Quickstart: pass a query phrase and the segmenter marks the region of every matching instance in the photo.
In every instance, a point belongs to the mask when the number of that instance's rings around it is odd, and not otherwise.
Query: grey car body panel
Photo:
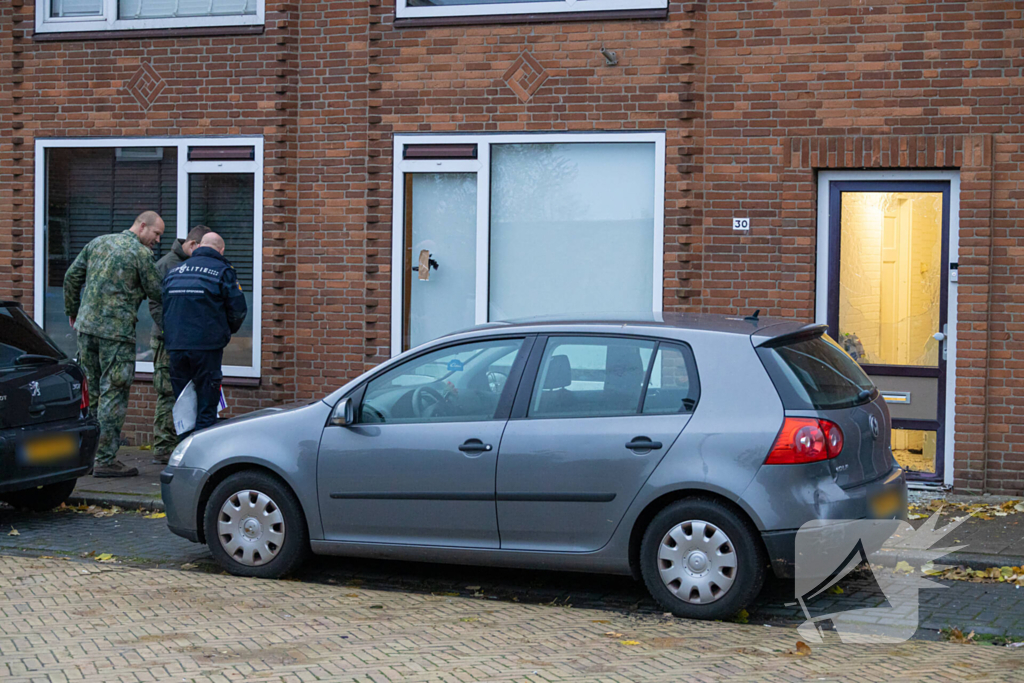
[[[317,500],[316,467],[321,435],[333,408],[321,401],[278,408],[269,408],[230,420],[196,433],[179,467],[169,469],[175,473],[170,485],[162,485],[165,507],[185,528],[196,528],[202,513],[195,510],[199,495],[208,480],[226,467],[246,463],[271,470],[290,486],[302,504],[311,538],[322,538],[323,532]],[[198,482],[193,481],[192,494],[176,486],[177,472],[184,468],[201,470],[205,473]],[[178,512],[178,496],[191,499],[193,519],[186,525],[187,514]]]
[[[296,491],[309,523],[312,548],[318,553],[384,558],[617,573],[630,573],[630,543],[635,525],[646,508],[663,496],[686,490],[719,495],[739,505],[766,539],[783,534],[818,516],[859,518],[867,515],[869,497],[879,490],[905,488],[903,472],[896,467],[872,481],[842,489],[829,462],[789,466],[762,466],[786,415],[782,402],[753,347],[776,337],[800,331],[807,326],[791,321],[716,316],[663,314],[647,320],[529,321],[490,324],[447,336],[398,355],[317,402],[290,410],[270,410],[228,422],[197,435],[181,466],[206,471],[196,483],[194,473],[164,487],[170,525],[185,537],[196,524],[195,499],[182,490],[187,484],[196,491],[220,469],[236,462],[250,462],[275,470]],[[581,481],[577,489],[551,493],[614,493],[618,505],[629,504],[609,515],[593,538],[569,540],[550,552],[534,539],[533,549],[471,547],[465,538],[408,538],[374,529],[358,538],[326,540],[321,522],[316,476],[321,435],[341,427],[324,428],[335,405],[369,379],[421,352],[463,341],[518,334],[579,334],[622,335],[684,342],[692,349],[701,382],[701,397],[692,415],[675,415],[680,431],[674,441],[664,437],[664,455],[648,459],[657,466],[640,468],[630,485],[615,491],[593,478]],[[553,515],[564,517],[566,505],[593,505],[596,501],[536,501],[535,521]],[[530,493],[505,489],[496,481],[498,529],[501,534],[500,493]],[[499,471],[502,455],[514,455],[514,448],[504,452],[495,442]],[[531,391],[532,378],[524,375],[519,391]],[[618,436],[625,442],[637,435],[632,428]],[[890,428],[887,413],[882,428]]]

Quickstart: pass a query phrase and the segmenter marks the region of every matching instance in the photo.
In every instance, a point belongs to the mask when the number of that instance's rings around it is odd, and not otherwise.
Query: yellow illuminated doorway
[[[918,479],[942,479],[946,360],[949,204],[949,182],[831,182],[828,317],[831,334],[864,369],[882,392],[893,420],[892,447],[896,460]]]

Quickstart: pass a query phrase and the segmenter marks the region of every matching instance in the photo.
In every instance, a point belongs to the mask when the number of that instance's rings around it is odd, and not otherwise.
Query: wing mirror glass
[[[331,424],[337,426],[349,426],[355,423],[354,409],[354,405],[351,398],[343,398],[336,406],[331,417]]]

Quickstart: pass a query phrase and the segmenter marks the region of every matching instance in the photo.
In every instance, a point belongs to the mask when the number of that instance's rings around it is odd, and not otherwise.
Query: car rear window
[[[820,410],[844,408],[865,403],[873,399],[876,391],[875,386],[858,364],[829,337],[824,335],[771,347],[761,346],[757,351],[787,410]]]
[[[8,306],[0,306],[0,367],[4,368],[14,366],[18,358],[26,354],[36,355],[59,359],[65,358],[65,354],[49,341],[41,329],[20,307]]]

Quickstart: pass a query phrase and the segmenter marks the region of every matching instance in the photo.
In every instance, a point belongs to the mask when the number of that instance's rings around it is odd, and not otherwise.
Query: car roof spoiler
[[[754,346],[761,347],[772,348],[787,345],[820,337],[824,335],[828,330],[828,324],[809,324],[780,334],[769,337]],[[762,330],[758,332],[761,334],[768,330]]]

